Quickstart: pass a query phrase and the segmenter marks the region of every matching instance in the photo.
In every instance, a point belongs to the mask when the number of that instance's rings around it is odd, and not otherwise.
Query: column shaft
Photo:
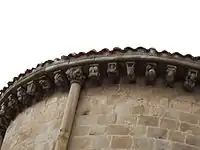
[[[70,89],[67,102],[66,105],[60,128],[60,132],[57,140],[55,146],[55,150],[67,150],[68,143],[72,127],[75,115],[77,105],[80,93],[81,87],[82,86],[78,83],[74,82],[73,84],[72,82]]]

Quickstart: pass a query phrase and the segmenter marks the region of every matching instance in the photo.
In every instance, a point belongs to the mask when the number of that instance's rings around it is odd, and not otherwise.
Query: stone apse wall
[[[148,150],[200,150],[200,141],[199,137],[200,133],[200,104],[198,100],[200,95],[199,92],[187,93],[180,88],[172,89],[157,85],[158,86],[144,86],[141,81],[141,84],[133,85],[120,84],[114,85],[103,85],[99,87],[88,89],[83,89],[79,100],[70,138],[68,148],[70,150]],[[53,150],[59,131],[61,120],[67,97],[60,93],[57,93],[49,98],[33,106],[22,113],[11,123],[7,130],[2,147],[2,150]]]
[[[53,150],[54,143],[59,133],[59,130],[62,117],[63,116],[63,112],[67,98],[65,94],[59,93],[55,93],[54,95],[27,109],[22,113],[18,115],[16,119],[12,122],[8,128],[4,138],[4,141],[1,149],[4,150]]]
[[[115,48],[111,51],[107,49],[99,51],[91,51],[87,53],[71,54],[67,56],[62,56],[61,59],[49,60],[43,63],[38,64],[36,68],[28,69],[10,82],[8,82],[8,86],[0,90],[0,144],[1,150],[200,150],[200,103],[199,99],[200,95],[200,57],[194,57],[190,55],[182,55],[178,53],[170,53],[166,51],[158,52],[154,49],[146,49],[141,47],[134,49],[128,47],[124,49]]]

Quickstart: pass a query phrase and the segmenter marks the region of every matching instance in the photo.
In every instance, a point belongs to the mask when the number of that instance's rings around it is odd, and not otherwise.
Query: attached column
[[[64,113],[61,124],[60,128],[60,132],[57,140],[55,146],[55,150],[67,150],[68,143],[71,132],[72,127],[76,110],[77,105],[80,94],[82,82],[84,81],[85,77],[83,76],[81,67],[75,67],[77,68],[72,68],[66,71],[66,75],[67,75],[69,82],[70,80],[71,85],[68,97],[67,103],[65,108]]]

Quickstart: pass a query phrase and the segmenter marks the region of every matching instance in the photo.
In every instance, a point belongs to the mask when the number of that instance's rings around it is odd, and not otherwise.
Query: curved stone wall
[[[182,55],[178,53],[170,53],[166,51],[159,52],[152,48],[148,49],[140,47],[133,49],[129,47],[123,49],[115,48],[112,50],[104,49],[100,51],[91,51],[87,53],[71,54],[67,56],[62,56],[61,59],[49,60],[43,63],[38,64],[36,68],[28,69],[10,82],[8,82],[8,86],[0,90],[0,144],[3,150],[15,149],[26,150],[38,150],[42,149],[61,150],[102,150],[127,149],[142,150],[146,149],[153,150],[196,150],[200,149],[200,140],[199,101],[198,103],[200,79],[200,57],[194,57],[190,55]],[[69,91],[68,95],[57,91]]]
[[[66,94],[60,93],[55,93],[55,94],[48,98],[27,109],[23,112],[19,114],[13,122],[12,121],[10,125],[8,128],[4,138],[3,144],[1,149],[4,150],[52,150],[53,148],[54,143],[59,133],[59,129],[61,121],[63,114],[64,107],[67,99]]]
[[[199,98],[200,94],[197,92],[192,93],[192,94],[184,92],[181,88],[172,89],[157,85],[153,87],[149,86],[145,86],[141,83],[136,85],[121,85],[103,86],[87,90],[83,90],[78,106],[69,146],[69,150],[122,150],[120,149],[127,150],[131,149],[138,150],[200,150],[200,141],[199,137],[200,133],[200,107]]]

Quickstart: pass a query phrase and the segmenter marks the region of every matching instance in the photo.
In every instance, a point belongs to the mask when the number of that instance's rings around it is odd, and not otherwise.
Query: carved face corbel
[[[196,85],[196,80],[198,76],[198,71],[196,70],[190,69],[187,74],[186,78],[185,79],[184,86],[187,91],[193,91]]]
[[[133,61],[131,62],[126,62],[127,76],[130,82],[132,82],[132,83],[136,81],[135,68],[135,62]]]
[[[89,73],[88,78],[98,79],[96,80],[98,80],[100,76],[99,69],[99,65],[97,64],[93,64],[89,66]]]
[[[35,96],[37,92],[37,86],[35,82],[33,81],[31,81],[27,83],[27,94],[31,96]]]
[[[63,72],[60,70],[56,71],[54,73],[54,82],[56,86],[60,87],[64,87],[66,83],[66,79]]]
[[[172,65],[167,65],[167,67],[165,77],[165,85],[169,87],[173,87],[175,79],[177,67]]]
[[[20,86],[20,87],[17,88],[17,95],[18,101],[24,105],[26,107],[27,107],[29,102],[28,101],[28,94],[27,94],[25,89],[24,88]]]
[[[146,84],[149,85],[154,85],[156,81],[156,64],[154,63],[147,63],[146,68],[145,77],[146,75]]]
[[[99,64],[91,64],[89,67],[88,72],[89,70],[88,77],[89,81],[93,83],[92,84],[96,85],[95,84],[97,85],[100,84],[100,75],[99,68]]]
[[[18,102],[20,101],[18,101],[16,96],[14,94],[10,94],[8,97],[8,107],[15,111],[17,113],[21,111],[22,107],[21,103]]]
[[[12,118],[13,112],[10,110],[8,108],[7,101],[6,103],[5,101],[1,103],[0,108],[0,117],[2,117],[2,118],[6,124],[10,124],[9,123]]]
[[[16,100],[17,101],[15,97],[14,98],[13,94],[10,94],[8,97],[8,107],[12,109],[14,109],[16,104]]]
[[[118,81],[119,77],[118,64],[115,62],[111,62],[113,63],[108,63],[107,71],[108,77],[111,77],[109,78],[113,81],[112,82],[116,83]]]
[[[39,78],[39,83],[41,87],[45,92],[49,92],[51,89],[51,83],[49,79],[45,76],[43,76]]]

